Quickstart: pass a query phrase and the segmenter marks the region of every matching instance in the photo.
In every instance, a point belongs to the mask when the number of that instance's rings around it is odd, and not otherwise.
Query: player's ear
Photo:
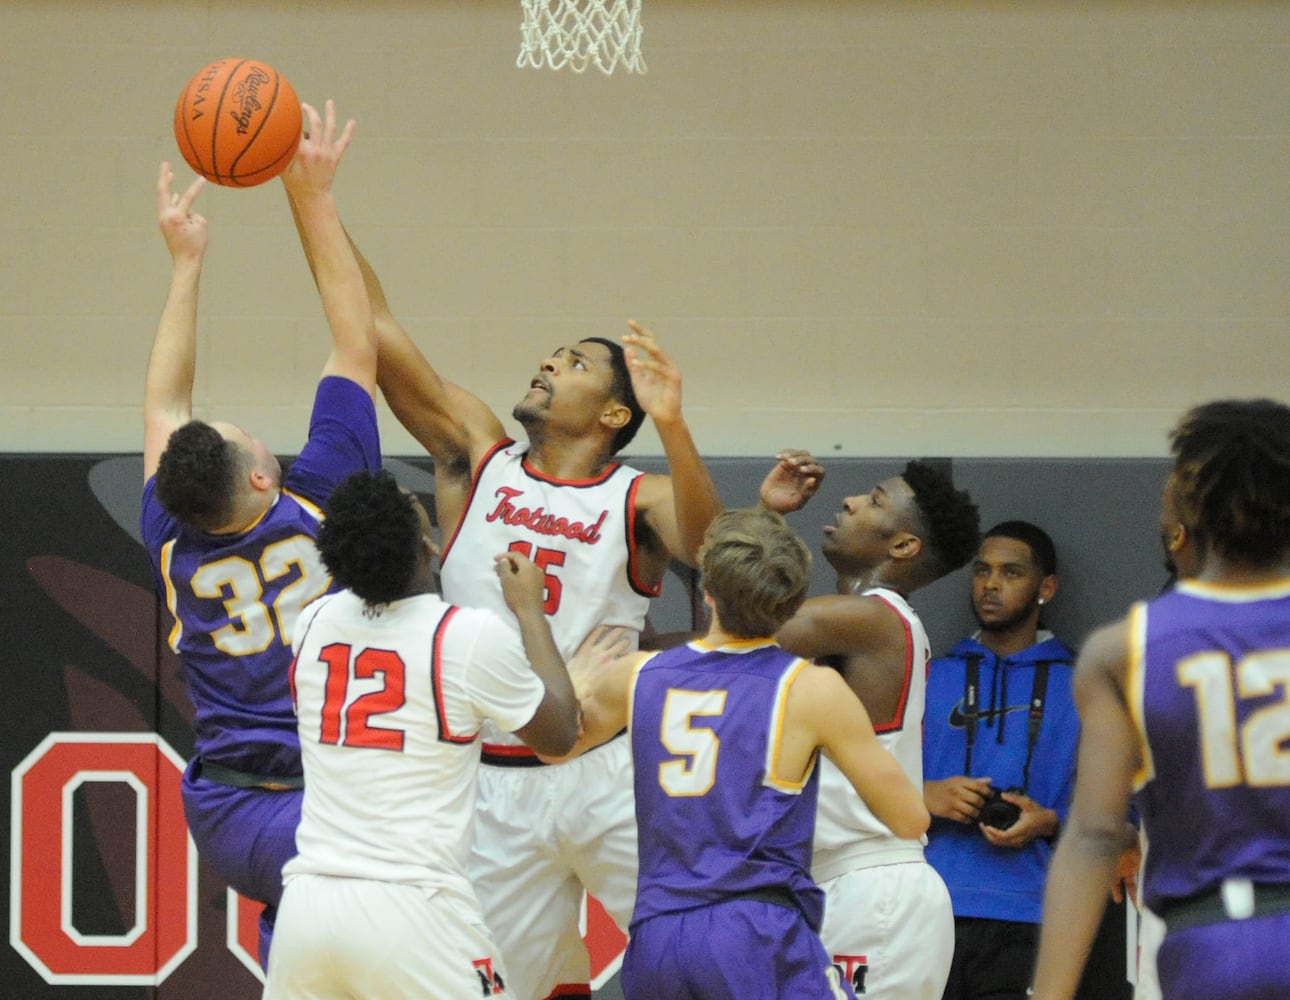
[[[631,419],[632,414],[630,408],[615,399],[610,399],[602,411],[600,421],[602,425],[616,431],[627,425]]]
[[[912,559],[920,553],[922,548],[922,540],[917,536],[909,532],[898,532],[892,537],[889,547],[889,556],[894,559]]]

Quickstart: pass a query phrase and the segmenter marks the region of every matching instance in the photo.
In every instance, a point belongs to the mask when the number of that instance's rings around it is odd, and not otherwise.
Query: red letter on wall
[[[180,790],[184,761],[154,733],[63,733],[51,733],[14,769],[11,780],[12,828],[10,943],[48,983],[75,985],[111,984],[158,985],[196,948],[197,854],[184,820]],[[114,782],[133,790],[135,797],[135,911],[128,930],[121,935],[86,935],[72,924],[72,796],[78,787],[90,782]]]

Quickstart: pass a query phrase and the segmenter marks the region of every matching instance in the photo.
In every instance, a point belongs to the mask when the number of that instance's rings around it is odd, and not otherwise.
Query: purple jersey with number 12
[[[1144,883],[1145,902],[1158,913],[1171,902],[1214,889],[1226,878],[1245,878],[1257,883],[1290,885],[1290,580],[1279,586],[1255,589],[1182,582],[1173,592],[1134,607],[1130,614],[1131,656],[1126,688],[1143,747],[1144,771],[1139,775],[1137,796],[1149,842]]]

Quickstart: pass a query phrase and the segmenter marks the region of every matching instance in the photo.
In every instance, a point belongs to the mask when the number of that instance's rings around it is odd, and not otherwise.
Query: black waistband
[[[748,900],[754,900],[794,910],[800,913],[801,909],[800,903],[796,895],[787,886],[768,886],[736,893],[729,899]]]
[[[214,783],[232,787],[245,788],[258,788],[264,790],[279,791],[304,789],[304,776],[270,776],[243,772],[199,759],[193,769],[193,778],[204,778]]]
[[[481,750],[481,763],[489,766],[505,768],[530,768],[551,766],[539,759],[533,751],[524,745],[483,743]],[[627,733],[624,728],[608,740],[586,751],[584,755],[593,753],[601,747],[607,746]]]
[[[1228,915],[1223,901],[1221,886],[1210,891],[1174,902],[1165,907],[1161,915],[1165,921],[1167,932],[1171,933],[1192,928],[1237,919]],[[1254,892],[1254,910],[1250,918],[1271,915],[1290,911],[1290,885],[1270,884],[1256,884],[1252,887]]]
[[[531,768],[548,766],[546,762],[542,761],[530,750],[526,747],[514,747],[507,745],[484,744],[481,754],[481,763],[488,766],[510,768]]]

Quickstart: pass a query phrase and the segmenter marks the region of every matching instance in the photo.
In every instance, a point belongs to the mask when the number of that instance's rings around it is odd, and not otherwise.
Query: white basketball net
[[[605,74],[611,74],[620,63],[628,73],[645,74],[646,66],[641,53],[641,0],[521,0],[524,14],[521,45],[517,67],[568,69],[580,74],[593,65]]]

